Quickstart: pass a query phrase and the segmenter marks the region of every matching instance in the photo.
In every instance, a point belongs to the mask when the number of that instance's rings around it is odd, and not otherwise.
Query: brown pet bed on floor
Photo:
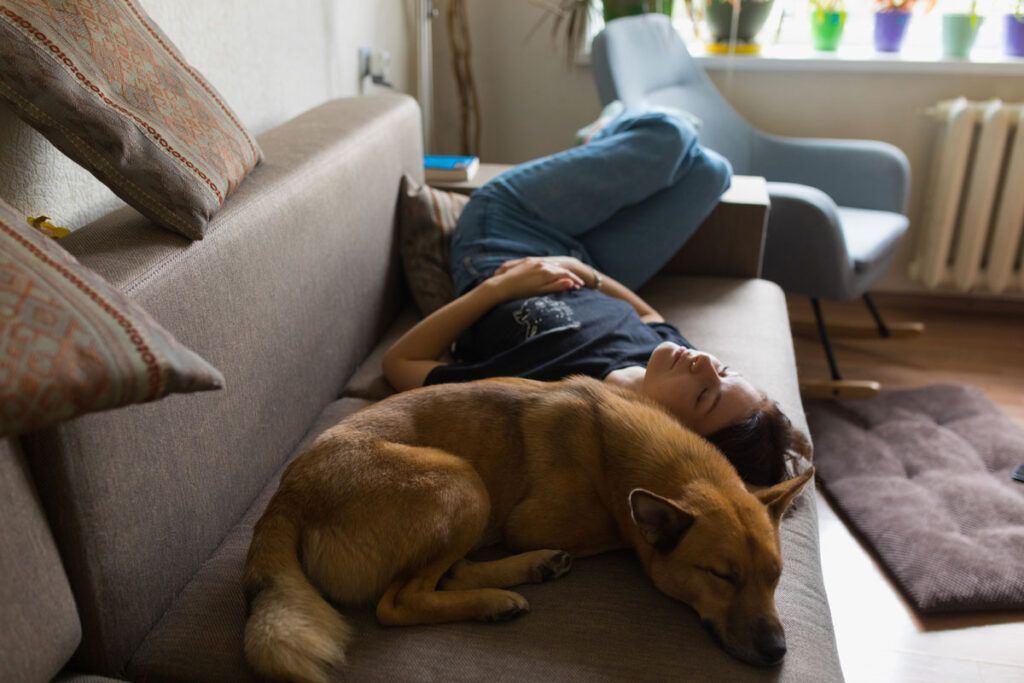
[[[1004,414],[976,388],[960,385],[934,385],[911,390],[887,391],[871,401],[808,401],[806,406],[820,482],[848,520],[873,549],[917,609],[924,613],[990,609],[1024,609],[1024,483],[1013,480],[1010,473],[1024,461],[1024,429]]]

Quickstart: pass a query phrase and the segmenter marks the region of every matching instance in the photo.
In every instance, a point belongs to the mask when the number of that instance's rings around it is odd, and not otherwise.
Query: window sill
[[[877,53],[871,46],[841,46],[837,52],[819,52],[805,46],[767,46],[760,55],[706,55],[701,46],[695,46],[694,57],[706,70],[765,71],[887,73],[933,74],[942,75],[1024,75],[1024,58],[1008,57],[997,51],[974,50],[971,60],[946,59],[926,50],[907,50],[898,54]]]

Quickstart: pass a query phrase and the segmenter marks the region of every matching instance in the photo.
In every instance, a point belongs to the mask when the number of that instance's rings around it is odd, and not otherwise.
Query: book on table
[[[467,181],[473,178],[479,167],[479,158],[474,156],[425,155],[424,160],[425,177],[427,181]]]

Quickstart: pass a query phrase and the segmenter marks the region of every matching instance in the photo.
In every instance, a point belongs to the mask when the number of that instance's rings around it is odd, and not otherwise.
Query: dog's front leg
[[[463,559],[455,563],[444,576],[438,586],[443,590],[461,590],[481,588],[504,588],[527,583],[538,583],[559,578],[569,571],[573,559],[568,553],[558,550],[536,550],[515,555],[493,561],[483,562],[474,562]]]

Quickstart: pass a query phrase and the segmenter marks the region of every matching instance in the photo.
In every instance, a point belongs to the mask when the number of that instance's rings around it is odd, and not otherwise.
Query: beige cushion
[[[193,239],[201,239],[208,221],[262,157],[259,146],[218,93],[186,60],[135,0],[80,0],[58,3],[31,0],[7,0],[0,11],[0,95],[12,103],[18,115],[49,138],[52,143],[110,187],[112,191],[156,223]]]
[[[415,302],[423,315],[428,315],[453,299],[453,286],[449,266],[450,241],[459,217],[469,198],[463,195],[443,191],[419,184],[407,175],[403,180],[400,196],[399,219],[399,246],[405,275]]]
[[[380,400],[396,392],[383,375],[382,364],[384,353],[393,344],[420,319],[416,311],[410,307],[403,310],[387,330],[368,357],[361,363],[342,392],[342,396],[370,400]]]
[[[813,484],[801,496],[782,522],[781,541],[785,566],[776,598],[790,651],[780,668],[764,669],[745,665],[723,652],[704,631],[693,611],[656,590],[632,553],[624,551],[577,559],[570,574],[556,581],[514,588],[530,601],[531,613],[501,626],[473,622],[397,628],[379,626],[372,606],[340,609],[356,631],[343,680],[360,681],[639,681],[842,681],[830,613],[821,575]],[[260,496],[216,552],[179,595],[133,657],[127,671],[133,679],[169,681],[255,681],[241,652],[246,611],[240,579],[254,524],[278,485],[275,480]],[[733,321],[747,316],[756,322],[775,321],[754,332],[747,354],[728,352],[751,368],[777,363],[778,375],[754,373],[770,392],[789,400],[787,387],[796,372],[783,344],[766,341],[787,322],[784,299],[776,286],[766,282],[674,277],[664,282],[665,292],[674,289],[689,302],[667,307],[691,322],[698,336],[713,344],[722,339],[714,333],[715,319],[725,335],[731,333]],[[350,400],[330,405],[303,442],[357,405]],[[716,311],[714,301],[729,298],[732,311]],[[406,315],[403,322],[411,324],[415,317]]]
[[[168,394],[220,388],[224,379],[218,370],[184,346],[140,308],[84,266],[53,241],[32,229],[12,208],[0,201],[0,437],[37,429],[85,413],[158,399]]]

